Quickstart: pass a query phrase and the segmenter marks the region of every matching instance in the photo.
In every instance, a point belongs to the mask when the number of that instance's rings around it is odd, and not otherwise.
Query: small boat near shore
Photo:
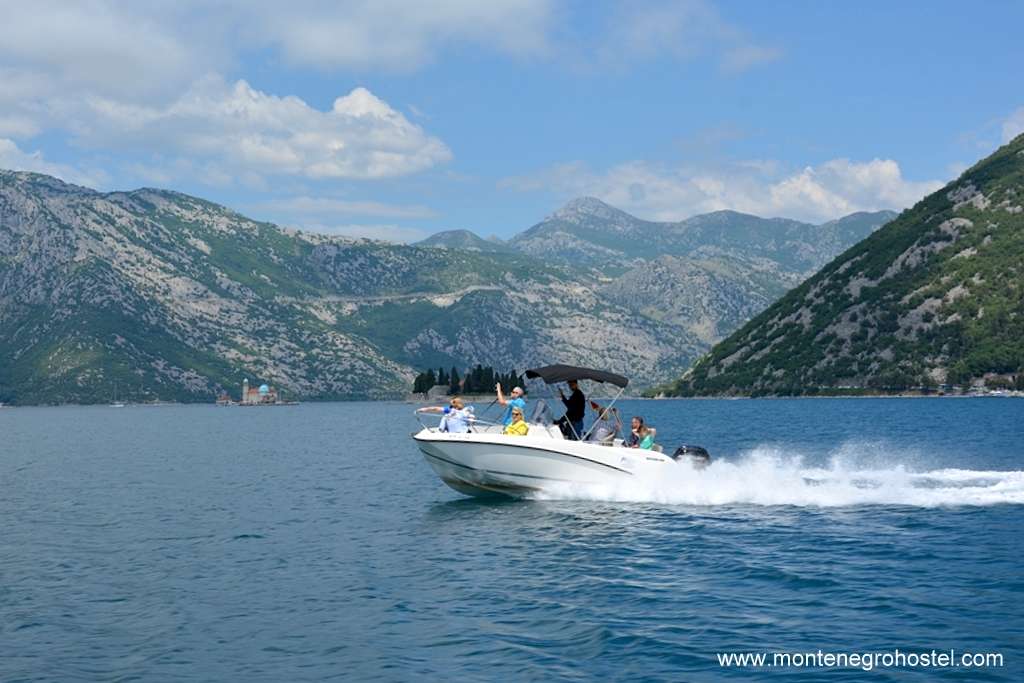
[[[114,387],[113,401],[109,405],[113,408],[123,408],[127,406],[123,401],[118,398],[118,384],[119,383],[115,382]]]
[[[526,497],[547,491],[563,490],[568,486],[614,486],[641,477],[657,477],[669,469],[684,466],[702,468],[711,461],[705,448],[689,445],[679,446],[670,456],[658,448],[650,450],[626,447],[619,438],[605,442],[582,440],[566,439],[559,427],[552,422],[546,404],[541,400],[536,401],[526,436],[505,435],[501,424],[478,419],[473,421],[469,432],[453,433],[423,424],[422,416],[428,409],[417,409],[416,414],[423,428],[412,436],[427,462],[445,483],[458,492],[472,496]],[[619,392],[608,408],[616,401],[628,384],[628,379],[618,374],[562,364],[527,370],[526,377],[543,380],[546,384],[586,380],[618,386]]]

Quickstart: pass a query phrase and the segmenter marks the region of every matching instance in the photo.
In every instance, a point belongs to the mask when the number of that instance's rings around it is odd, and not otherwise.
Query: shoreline
[[[622,396],[617,401],[649,401],[776,400],[869,399],[1024,399],[1024,392],[1011,392],[1002,394],[862,394],[827,394],[784,396],[777,395],[763,396],[663,396],[659,397],[639,396]],[[392,398],[353,398],[305,399],[296,403],[282,404],[291,407],[306,404],[347,403],[399,403],[424,406],[444,404],[451,398],[446,396],[435,399],[412,399],[407,396]],[[0,406],[0,411],[21,408],[63,408],[67,407],[88,408],[113,407],[105,403],[18,404],[6,403]],[[200,401],[192,402],[179,402],[168,401],[156,403],[126,403],[123,408],[189,407],[198,406],[223,407],[211,402]],[[458,395],[468,403],[488,403],[494,400],[494,395]],[[606,396],[594,400],[607,400]],[[538,397],[548,399],[552,397]]]

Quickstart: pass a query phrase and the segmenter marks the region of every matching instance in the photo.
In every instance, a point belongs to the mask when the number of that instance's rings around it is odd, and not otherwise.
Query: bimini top
[[[624,389],[629,381],[626,377],[605,371],[566,365],[557,364],[534,369],[528,369],[525,374],[527,378],[539,378],[548,384],[558,383],[573,380],[591,380],[604,383],[609,383]]]

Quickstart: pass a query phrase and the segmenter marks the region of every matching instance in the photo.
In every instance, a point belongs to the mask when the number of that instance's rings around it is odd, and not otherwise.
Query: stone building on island
[[[250,387],[248,378],[243,380],[240,405],[272,405],[280,403],[279,394],[276,388],[263,383],[258,387]]]

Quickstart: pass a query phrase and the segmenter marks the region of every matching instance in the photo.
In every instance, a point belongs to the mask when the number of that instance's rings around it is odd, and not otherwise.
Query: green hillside
[[[1024,136],[1020,136],[850,249],[712,349],[678,381],[662,390],[669,395],[791,395],[863,391],[894,392],[950,385],[1022,386],[1024,377]]]

